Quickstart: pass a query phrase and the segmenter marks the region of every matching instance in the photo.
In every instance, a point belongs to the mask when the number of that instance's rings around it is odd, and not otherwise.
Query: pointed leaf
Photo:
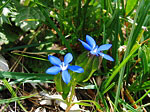
[[[63,91],[62,86],[62,81],[63,83],[61,73],[60,73],[56,75],[55,74],[54,81],[56,86],[56,90],[59,92],[62,92]]]
[[[96,70],[98,70],[99,64],[99,57],[95,56],[93,59],[93,61],[91,71],[88,76],[83,82],[84,82],[88,81]]]
[[[62,83],[63,92],[62,96],[64,100],[67,98],[70,91],[71,86],[70,82],[69,84],[66,84],[63,80]]]
[[[87,79],[90,74],[92,70],[92,68],[93,58],[90,58],[82,61],[85,61],[84,65],[82,67],[80,63],[79,67],[80,65],[84,70],[84,72],[79,74],[78,73],[74,74],[74,77],[77,82],[81,82],[86,79]]]
[[[94,106],[92,104],[81,102],[73,102],[76,104],[84,106],[89,106],[87,107]]]
[[[93,103],[99,111],[100,110],[102,109],[100,105],[95,101],[91,100],[80,100],[80,102],[86,102]]]
[[[88,54],[86,50],[85,52],[84,52],[80,55],[78,57],[75,63],[75,65],[77,65],[81,67],[86,64],[86,63],[88,59]]]
[[[148,63],[147,54],[148,54],[150,53],[146,52],[146,46],[142,46],[144,47],[139,48],[139,57],[141,58],[141,62],[143,66],[144,72],[144,74],[148,72],[149,68]]]
[[[54,75],[53,77],[53,75],[49,75],[44,73],[40,74],[42,73],[28,73],[14,72],[4,72],[0,71],[0,78],[4,78],[5,76],[5,78],[16,79],[20,80],[21,79],[28,80],[26,79],[40,80],[46,80],[44,81],[49,80],[53,80]]]
[[[137,4],[138,0],[127,0],[126,9],[126,15],[127,15],[134,10],[134,9]]]

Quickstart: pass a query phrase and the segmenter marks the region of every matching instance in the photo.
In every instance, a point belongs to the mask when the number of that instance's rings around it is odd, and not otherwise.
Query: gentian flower
[[[112,44],[105,44],[98,47],[98,44],[97,46],[95,41],[91,36],[87,35],[86,36],[86,42],[83,41],[79,39],[80,43],[81,42],[85,49],[87,49],[89,52],[90,50],[90,52],[92,55],[101,56],[106,59],[112,61],[114,61],[114,59],[108,55],[103,53],[102,52],[102,51],[110,49],[110,46],[111,48]]]
[[[71,53],[67,53],[64,58],[64,62],[60,62],[62,61],[58,58],[54,56],[50,55],[48,57],[49,60],[54,66],[51,67],[46,70],[46,73],[49,74],[55,75],[59,73],[60,72],[62,72],[62,77],[63,81],[67,84],[70,82],[71,78],[70,73],[69,75],[68,69],[69,69],[75,72],[80,73],[84,72],[84,69],[81,67],[74,65],[71,66],[69,63],[73,60],[73,57]]]

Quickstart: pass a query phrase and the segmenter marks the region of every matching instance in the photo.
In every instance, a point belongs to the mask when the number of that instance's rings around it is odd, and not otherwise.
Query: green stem
[[[69,111],[72,106],[72,99],[75,93],[75,90],[76,84],[75,82],[72,86],[71,94],[69,99],[69,103],[67,98],[67,108],[65,112],[69,112]]]

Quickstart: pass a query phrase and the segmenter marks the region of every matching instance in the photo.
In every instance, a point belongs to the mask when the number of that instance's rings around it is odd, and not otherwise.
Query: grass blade
[[[0,78],[4,78],[5,76],[5,78],[16,79],[23,79],[21,78],[25,79],[29,79],[29,78],[33,80],[45,80],[45,81],[49,80],[53,80],[55,78],[53,77],[55,76],[46,74],[42,73],[44,74],[38,73],[27,73],[13,72],[4,72],[0,71]]]

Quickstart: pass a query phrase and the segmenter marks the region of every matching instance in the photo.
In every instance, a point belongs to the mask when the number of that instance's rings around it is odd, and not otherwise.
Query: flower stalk
[[[71,90],[71,94],[69,100],[68,104],[67,102],[67,107],[65,112],[69,112],[69,111],[74,104],[72,104],[73,98],[74,94],[75,96],[75,91],[76,83],[72,85]],[[67,100],[68,100],[68,99],[67,98]]]

